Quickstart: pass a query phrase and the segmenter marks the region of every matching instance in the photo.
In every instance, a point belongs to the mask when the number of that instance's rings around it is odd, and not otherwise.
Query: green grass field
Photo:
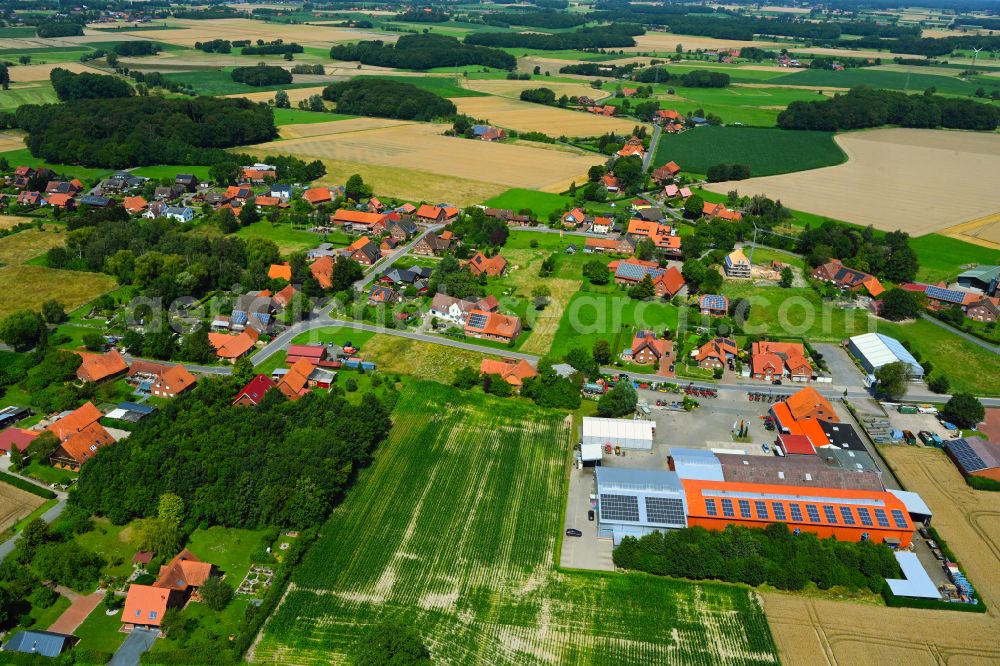
[[[981,396],[1000,396],[1000,357],[924,319],[920,319],[913,322],[899,324],[879,320],[876,327],[879,332],[909,343],[912,350],[920,352],[922,361],[931,361],[935,367],[931,375],[944,374],[950,379],[952,392],[967,392]]]
[[[661,108],[671,108],[685,114],[700,109],[707,113],[712,113],[722,118],[726,124],[741,123],[745,125],[765,127],[773,127],[780,112],[776,107],[783,107],[794,101],[802,100],[811,101],[819,99],[817,93],[807,90],[787,88],[758,88],[732,86],[725,88],[716,89],[706,88],[686,88],[674,87],[675,95],[657,94]],[[665,91],[668,86],[656,86],[657,92]]]
[[[307,87],[315,87],[316,83],[294,83],[282,85],[266,86],[253,86],[233,81],[231,77],[231,67],[220,70],[207,70],[165,73],[166,78],[191,86],[197,94],[215,96],[254,92],[262,92]]]
[[[772,79],[768,82],[779,85],[826,86],[848,88],[860,85],[867,85],[871,87],[913,92],[921,92],[933,86],[940,93],[963,95],[971,95],[983,82],[964,81],[959,78],[921,73],[917,71],[907,72],[869,68],[853,68],[841,71],[809,69],[791,73]],[[995,81],[996,85],[1000,85],[1000,81]]]
[[[31,85],[24,87],[15,87],[0,94],[0,110],[7,111],[13,111],[24,104],[41,104],[54,103],[58,101],[54,91],[50,84]]]
[[[162,178],[174,179],[177,174],[193,174],[200,180],[210,180],[209,171],[211,167],[204,165],[158,165],[152,166],[140,167],[132,170],[132,173],[137,176],[153,179],[164,179]]]
[[[63,47],[26,48],[0,49],[0,59],[13,62],[17,62],[21,56],[31,56],[31,64],[57,63],[64,62],[77,62],[82,55],[90,54],[94,51],[86,45]]]
[[[342,233],[330,234],[325,237],[306,230],[293,228],[290,224],[271,224],[268,220],[263,220],[241,228],[236,232],[237,236],[246,239],[254,237],[266,238],[274,241],[283,253],[289,253],[294,251],[310,249],[322,242],[330,242],[336,245],[347,245]]]
[[[411,76],[380,76],[372,78],[385,79],[410,84],[443,97],[470,97],[487,96],[487,93],[464,88],[459,85],[457,78],[436,76],[423,76],[419,77]]]
[[[33,26],[7,26],[0,29],[0,38],[6,39],[13,38],[28,38],[36,36],[36,28]]]
[[[962,266],[968,264],[995,265],[1000,264],[1000,251],[938,234],[929,234],[924,236],[910,239],[910,245],[917,254],[920,266],[917,276],[918,280],[930,283],[935,283],[942,280],[953,281],[957,274],[964,270]]]
[[[658,166],[672,160],[681,166],[683,170],[704,175],[708,168],[716,164],[747,164],[753,177],[786,173],[835,165],[844,162],[847,157],[834,141],[832,132],[792,131],[764,128],[730,127],[699,127],[676,135],[665,135],[661,137],[654,160],[654,165]]]
[[[691,583],[643,575],[557,572],[553,565],[562,524],[569,437],[566,415],[515,400],[500,400],[431,383],[416,383],[404,390],[394,412],[394,429],[330,520],[293,576],[294,587],[268,622],[253,660],[315,664],[347,661],[371,625],[390,619],[414,628],[423,635],[436,662],[454,664],[777,664],[775,646],[759,603],[746,587]]]
[[[546,220],[550,212],[563,210],[573,200],[569,196],[547,193],[534,190],[519,188],[513,188],[484,202],[486,206],[490,207],[510,209],[517,211],[524,209],[531,209],[539,220]]]
[[[113,170],[102,168],[89,168],[80,166],[49,163],[39,158],[34,157],[28,149],[24,148],[18,150],[1,152],[0,156],[5,157],[12,166],[46,167],[57,173],[84,179],[100,178],[110,174]]]
[[[354,118],[354,116],[343,114],[316,112],[290,108],[273,108],[276,126],[280,126],[294,124],[312,124]]]
[[[803,337],[809,340],[839,342],[848,337],[869,332],[874,321],[865,309],[844,310],[822,300],[812,288],[789,288],[757,286],[746,282],[736,282],[726,281],[721,292],[732,301],[738,298],[746,298],[751,302],[750,316],[744,329],[747,334],[766,335],[770,337]]]

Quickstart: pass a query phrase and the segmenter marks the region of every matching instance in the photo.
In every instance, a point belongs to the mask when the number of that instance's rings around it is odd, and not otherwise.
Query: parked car
[[[595,519],[595,511],[593,510],[588,510],[588,521],[594,521]]]
[[[568,528],[564,533],[568,536],[575,537],[582,537],[582,531],[574,528]]]
[[[772,381],[773,386],[774,385],[782,385],[782,380],[778,379],[776,379]]]
[[[768,444],[767,443],[763,443],[762,446],[763,451],[766,453],[770,453],[770,448]]]

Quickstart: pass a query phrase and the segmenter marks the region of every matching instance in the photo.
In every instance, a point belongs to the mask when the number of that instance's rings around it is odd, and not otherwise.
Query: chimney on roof
[[[811,473],[806,473],[805,476],[805,481],[812,481],[812,478]]]

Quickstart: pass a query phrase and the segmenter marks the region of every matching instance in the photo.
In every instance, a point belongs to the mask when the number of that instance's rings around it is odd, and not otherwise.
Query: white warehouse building
[[[628,449],[651,450],[652,446],[655,427],[655,422],[647,420],[635,420],[589,417],[583,417],[581,445],[618,446]]]
[[[596,467],[595,471],[597,484],[598,506],[598,538],[612,539],[616,546],[626,536],[640,537],[653,532],[687,527],[687,512],[685,491],[677,474],[672,471],[653,469],[606,467]]]
[[[909,365],[911,378],[916,379],[923,379],[924,371],[921,365],[899,341],[883,334],[875,333],[868,333],[851,337],[848,342],[848,347],[851,354],[857,359],[868,374],[874,375],[875,371],[885,365],[897,362],[903,362]]]

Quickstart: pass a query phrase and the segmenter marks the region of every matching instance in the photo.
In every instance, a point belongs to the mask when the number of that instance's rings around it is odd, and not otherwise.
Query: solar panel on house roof
[[[720,295],[713,295],[703,295],[701,301],[701,305],[703,308],[707,308],[715,310],[720,310],[725,309],[726,305],[724,297]]]
[[[869,509],[864,507],[859,507],[858,512],[863,526],[873,526],[874,524]]]
[[[776,519],[782,521],[787,521],[787,515],[785,510],[784,505],[778,502],[773,502],[772,507]],[[801,513],[799,519],[801,521]]]
[[[748,500],[738,499],[738,504],[740,512],[742,518],[751,518],[750,506],[750,502]]]
[[[469,316],[468,324],[470,328],[479,329],[484,328],[488,319],[487,314],[478,313],[474,313]]]
[[[731,499],[722,499],[721,502],[722,503],[723,515],[726,517],[734,517],[735,513]]]
[[[615,520],[639,522],[639,515],[638,498],[633,495],[603,494],[600,495],[600,509],[602,519],[609,520]]]
[[[846,525],[855,525],[856,521],[850,507],[844,506],[840,506],[839,509],[841,517],[843,521]]]
[[[811,504],[807,504],[806,509],[810,522],[818,523],[821,522],[817,506]]]
[[[875,508],[876,520],[879,526],[887,528],[890,527],[890,524],[886,513],[884,509]]]
[[[833,506],[827,505],[823,505],[823,509],[827,522],[833,524],[837,524],[838,522]]]
[[[248,319],[247,313],[242,311],[233,312],[230,320],[231,324],[240,325],[245,325]]]
[[[714,499],[705,499],[706,512],[708,516],[718,516],[718,510]]]
[[[615,275],[618,277],[637,281],[642,279],[648,273],[653,280],[666,272],[658,267],[648,267],[644,265],[630,263],[623,261],[618,264]]]
[[[756,514],[757,519],[770,520],[766,502],[758,500],[754,502],[754,506]]]
[[[986,462],[971,447],[966,440],[961,439],[950,441],[945,444],[946,449],[956,458],[963,470],[967,473],[971,473],[983,470],[988,468]]]
[[[964,301],[965,293],[960,291],[934,286],[928,286],[924,292],[929,298],[954,303],[961,303]]]
[[[803,522],[803,517],[800,505],[792,502],[789,506],[793,522]]]

